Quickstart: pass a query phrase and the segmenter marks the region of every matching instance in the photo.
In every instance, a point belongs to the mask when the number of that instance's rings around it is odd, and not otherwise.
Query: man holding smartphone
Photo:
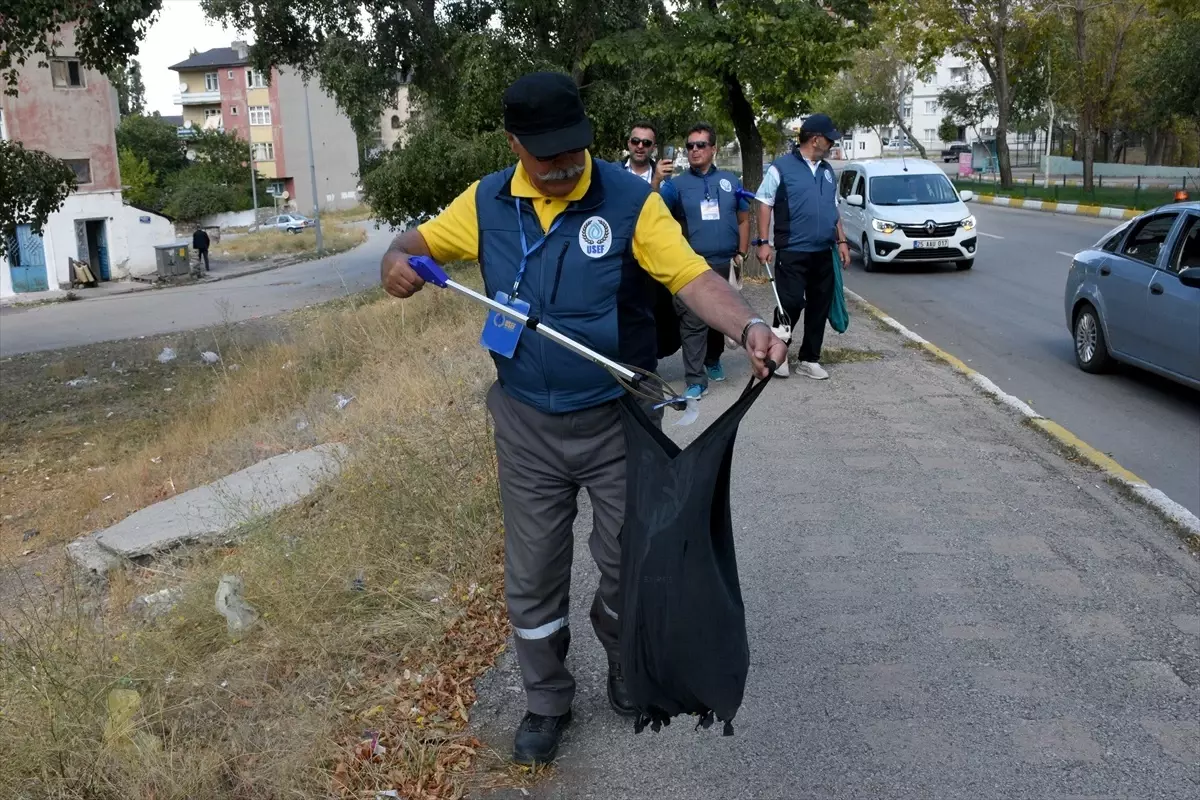
[[[651,155],[657,144],[657,132],[653,125],[646,121],[639,121],[632,127],[627,143],[629,154],[623,165],[627,171],[649,183],[656,192],[663,182],[671,176],[674,166],[671,160],[666,158],[656,161]]]

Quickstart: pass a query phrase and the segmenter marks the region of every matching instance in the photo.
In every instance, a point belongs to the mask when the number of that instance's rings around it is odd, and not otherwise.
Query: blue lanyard
[[[712,171],[711,169],[703,175],[698,176],[702,178],[704,185],[704,201],[711,201],[711,196],[709,184],[709,177]],[[696,174],[694,170],[692,174]]]
[[[555,231],[563,220],[565,213],[561,215],[556,219],[547,232],[530,247],[527,245],[527,241],[523,226],[520,199],[514,198],[520,237],[520,243],[523,255],[520,261],[510,296],[510,300],[516,299],[523,276],[529,257],[537,251]]]

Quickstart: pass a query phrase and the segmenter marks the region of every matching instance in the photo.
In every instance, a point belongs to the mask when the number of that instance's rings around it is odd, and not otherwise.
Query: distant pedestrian
[[[208,253],[210,244],[210,239],[208,233],[199,227],[194,233],[192,243],[197,256],[197,268],[203,260],[205,272],[210,270],[209,257]]]
[[[650,184],[652,189],[657,191],[664,180],[669,178],[675,165],[668,159],[655,160],[652,155],[657,145],[657,130],[651,123],[642,121],[634,124],[627,141],[629,155],[623,163],[624,169]]]
[[[733,173],[717,169],[714,164],[717,136],[712,126],[701,121],[688,130],[686,146],[689,169],[670,178],[662,184],[659,195],[680,224],[690,245],[722,277],[728,279],[732,265],[740,269],[749,246],[749,203],[737,195],[742,186],[739,178]],[[675,302],[680,321],[682,345],[688,396],[698,399],[707,391],[708,383],[726,379],[720,359],[725,346],[723,333],[710,328],[676,296]]]
[[[804,310],[803,338],[798,353],[798,373],[820,381],[830,376],[819,364],[825,328],[834,296],[835,281],[832,248],[837,245],[842,265],[849,264],[849,251],[836,203],[837,183],[833,169],[825,157],[841,136],[828,115],[814,114],[803,122],[798,137],[799,144],[792,152],[777,159],[769,168],[757,192],[759,232],[769,231],[774,210],[774,248],[768,239],[755,239],[759,261],[771,263],[776,250],[775,281],[783,308],[794,327]]]

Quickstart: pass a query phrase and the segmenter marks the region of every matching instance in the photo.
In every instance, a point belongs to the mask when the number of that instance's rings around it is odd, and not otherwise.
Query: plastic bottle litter
[[[176,358],[176,353],[174,349],[170,347],[164,347],[163,349],[157,357],[157,360],[161,363],[168,363]]]
[[[210,351],[204,351],[200,353],[201,359],[207,364],[216,364],[221,360],[220,357],[217,353]]]

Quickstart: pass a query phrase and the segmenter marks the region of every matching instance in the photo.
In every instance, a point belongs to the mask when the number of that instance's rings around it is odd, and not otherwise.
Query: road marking
[[[1074,254],[1063,251],[1056,251],[1057,254],[1065,256],[1069,258],[1074,258]]]
[[[909,329],[853,291],[844,288],[844,294],[863,306],[867,312],[915,343],[965,376],[987,394],[1018,413],[1033,426],[1060,444],[1070,449],[1114,480],[1124,485],[1162,517],[1184,529],[1192,537],[1200,538],[1200,518],[1159,490],[1152,487],[1144,480],[1121,465],[1111,457],[1088,444],[1057,423],[1044,417],[1018,398],[1001,390],[995,383],[960,360]]]
[[[1003,239],[1004,237],[998,235],[987,233],[981,231],[977,231],[977,234],[983,236],[996,239]]]

